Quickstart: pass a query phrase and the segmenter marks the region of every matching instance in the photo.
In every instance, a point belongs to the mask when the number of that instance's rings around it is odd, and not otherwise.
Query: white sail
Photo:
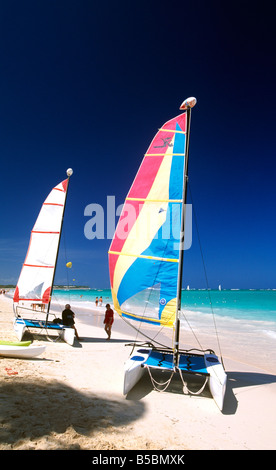
[[[22,268],[13,299],[15,304],[27,306],[32,303],[41,304],[49,304],[52,286],[58,249],[67,189],[68,179],[66,179],[53,188],[43,204],[35,224],[32,230],[28,249],[25,261]]]

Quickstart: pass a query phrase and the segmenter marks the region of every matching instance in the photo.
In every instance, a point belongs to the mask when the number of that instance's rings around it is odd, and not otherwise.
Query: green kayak
[[[0,345],[11,346],[21,346],[25,347],[30,345],[33,342],[29,341],[22,341],[18,342],[6,341],[1,341],[0,339]]]

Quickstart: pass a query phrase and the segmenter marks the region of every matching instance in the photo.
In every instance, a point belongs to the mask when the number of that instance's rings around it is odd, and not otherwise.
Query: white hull
[[[209,378],[209,387],[213,398],[219,409],[222,411],[226,387],[227,376],[221,363],[216,355],[212,354],[204,354],[204,360]],[[143,365],[146,361],[151,351],[151,348],[142,348],[142,347],[135,350],[128,360],[126,361],[124,369],[124,383],[123,394],[127,395],[132,388],[137,384],[144,374],[145,369]]]
[[[74,342],[75,330],[72,328],[68,327],[64,327],[62,328],[58,328],[56,329],[60,331],[60,337],[68,344],[72,346]],[[23,319],[19,318],[15,318],[13,326],[14,326],[14,330],[19,341],[21,341],[23,337],[27,327]]]
[[[204,357],[207,371],[210,375],[209,380],[209,385],[210,391],[216,403],[220,410],[224,409],[223,408],[224,399],[226,388],[227,376],[224,369],[222,364],[219,361],[217,357],[213,354],[205,354]]]
[[[127,395],[131,389],[135,386],[142,377],[145,369],[142,366],[147,359],[151,350],[150,348],[146,349],[142,348],[138,348],[140,349],[134,351],[134,352],[126,362],[124,368],[124,380],[123,395]]]
[[[68,344],[72,346],[74,343],[75,330],[74,329],[69,327],[67,329],[66,327],[62,330],[61,334],[61,338]]]
[[[27,346],[22,346],[4,345],[0,345],[0,356],[10,357],[21,358],[26,358],[35,357],[41,354],[45,351],[46,347],[47,346],[37,346],[33,345]]]
[[[26,328],[26,326],[23,320],[15,318],[14,321],[13,325],[15,333],[19,341],[21,341],[24,335]]]

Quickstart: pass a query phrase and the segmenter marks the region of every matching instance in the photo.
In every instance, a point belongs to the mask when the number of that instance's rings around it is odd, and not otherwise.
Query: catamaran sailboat
[[[53,330],[58,330],[62,339],[69,344],[73,345],[75,332],[73,328],[68,327],[50,320],[50,307],[55,273],[67,195],[70,176],[72,175],[73,171],[71,168],[67,170],[67,179],[63,181],[53,188],[44,202],[32,231],[26,258],[21,271],[15,291],[13,299],[13,303],[15,316],[14,323],[14,330],[20,342],[27,328],[34,328],[45,329],[47,334]],[[38,316],[43,317],[38,320]]]
[[[128,194],[109,250],[109,269],[114,308],[125,320],[134,326],[132,322],[149,323],[158,327],[169,327],[174,329],[173,348],[156,345],[153,340],[140,346],[135,342],[132,354],[126,362],[124,374],[124,394],[128,394],[142,376],[146,368],[152,378],[152,372],[157,369],[171,372],[171,376],[178,373],[185,385],[184,375],[193,374],[204,376],[204,383],[196,393],[201,393],[208,381],[211,393],[220,410],[222,411],[227,378],[223,365],[213,350],[180,350],[179,343],[180,334],[181,298],[185,225],[185,213],[187,190],[190,124],[191,120],[191,110],[196,104],[196,98],[187,98],[180,107],[183,113],[165,123],[151,142]],[[177,235],[175,228],[180,218],[181,220]]]

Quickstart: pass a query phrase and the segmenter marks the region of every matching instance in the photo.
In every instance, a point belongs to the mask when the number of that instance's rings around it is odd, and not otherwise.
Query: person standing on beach
[[[111,331],[112,325],[114,321],[114,313],[110,306],[110,304],[106,304],[106,309],[104,322],[105,326],[105,330],[108,336],[107,340],[109,340],[111,336]]]
[[[66,303],[65,308],[62,313],[62,321],[63,325],[71,327],[75,330],[75,333],[78,340],[80,339],[78,335],[78,333],[75,326],[75,322],[74,319],[75,315],[71,308],[69,304],[67,304]]]

